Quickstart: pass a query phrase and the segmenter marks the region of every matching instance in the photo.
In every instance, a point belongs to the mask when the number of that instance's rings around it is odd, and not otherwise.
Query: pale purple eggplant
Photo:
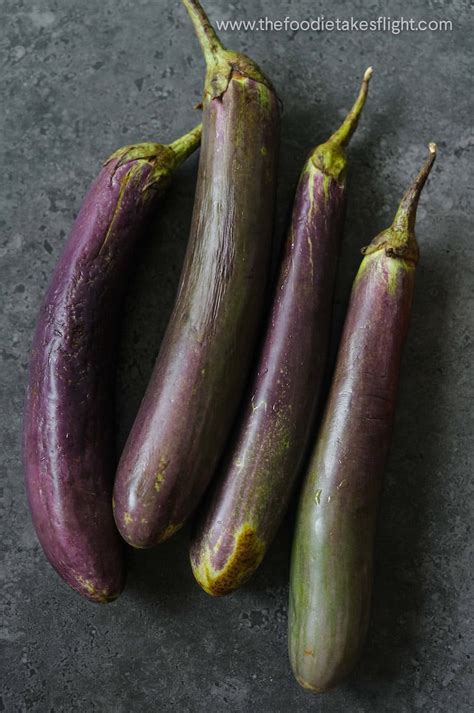
[[[23,452],[27,492],[34,526],[48,560],[71,587],[93,602],[107,602],[119,596],[124,584],[122,543],[113,518],[111,497],[116,462],[114,436],[114,382],[120,305],[136,243],[156,206],[157,199],[175,170],[200,143],[201,126],[170,145],[148,143],[122,148],[108,160],[87,193],[64,251],[58,262],[41,308],[31,356],[23,435]]]
[[[216,486],[208,502],[204,503],[191,544],[191,561],[195,577],[205,591],[213,595],[226,594],[241,586],[256,570],[273,538],[287,508],[294,484],[304,458],[314,422],[326,360],[335,278],[345,215],[347,162],[345,149],[356,127],[366,99],[371,68],[366,71],[356,102],[340,128],[323,144],[316,147],[309,156],[303,169],[296,192],[291,222],[277,281],[265,336],[244,410],[231,445],[216,480]]]
[[[135,547],[150,547],[169,537],[180,528],[196,507],[212,477],[234,420],[248,374],[261,321],[270,262],[272,229],[275,202],[279,125],[278,99],[270,83],[251,59],[223,49],[198,1],[184,0],[205,55],[207,72],[203,102],[203,136],[191,233],[177,299],[147,391],[121,457],[114,489],[115,519],[124,538]]]
[[[334,687],[350,673],[360,654],[368,626],[371,596],[375,524],[385,463],[391,441],[402,354],[407,334],[414,288],[415,270],[419,255],[414,229],[419,196],[435,159],[436,147],[430,143],[429,157],[412,185],[403,198],[392,226],[377,236],[367,248],[353,286],[328,401],[301,495],[292,552],[289,607],[289,656],[295,676],[303,687],[316,691],[324,691]]]

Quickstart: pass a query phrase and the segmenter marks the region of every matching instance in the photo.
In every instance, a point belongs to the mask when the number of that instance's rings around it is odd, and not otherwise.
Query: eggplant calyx
[[[344,181],[347,170],[347,161],[345,149],[357,127],[361,112],[364,106],[368,92],[369,83],[373,73],[372,67],[369,67],[364,74],[357,99],[341,125],[326,142],[316,147],[310,157],[310,160],[316,168],[326,175],[330,176],[340,183]]]
[[[162,144],[147,142],[144,143],[129,145],[122,147],[110,155],[103,165],[108,165],[112,160],[117,160],[115,171],[124,164],[130,161],[140,160],[149,161],[153,160],[162,149],[164,148]]]
[[[143,189],[145,191],[151,188],[160,188],[168,182],[174,172],[197,148],[200,145],[202,132],[202,124],[199,125],[170,144],[161,147],[162,150],[155,157],[153,161],[153,168]]]
[[[162,144],[149,142],[122,147],[116,151],[105,161],[104,166],[115,160],[116,162],[111,175],[110,180],[112,182],[119,168],[128,163],[132,164],[129,171],[122,176],[122,182],[131,177],[132,168],[144,163],[148,164],[154,167],[158,166],[163,169],[171,165],[174,160],[174,154],[168,147]]]
[[[149,142],[122,147],[114,153],[105,161],[104,166],[116,160],[110,180],[112,181],[119,168],[128,163],[132,163],[130,169],[121,180],[126,181],[130,179],[137,168],[143,163],[149,164],[152,168],[147,181],[142,190],[146,191],[151,188],[159,188],[164,187],[171,175],[200,144],[202,129],[202,123],[173,142],[167,145]]]
[[[362,254],[366,256],[382,250],[384,250],[386,256],[394,258],[399,258],[416,264],[419,259],[419,250],[415,235],[413,231],[408,231],[392,226],[381,232],[372,240],[370,244],[361,250]]]
[[[224,94],[232,78],[237,74],[236,78],[243,77],[265,85],[274,92],[273,86],[253,60],[243,54],[228,50],[223,46],[202,7],[198,0],[183,0],[192,22],[204,56],[207,69],[203,101],[219,98]]]
[[[201,124],[169,145],[155,143],[145,143],[126,146],[113,153],[103,165],[108,165],[111,161],[116,161],[110,176],[109,185],[111,185],[118,170],[121,166],[129,164],[128,168],[119,179],[120,190],[116,206],[106,234],[98,251],[99,256],[102,252],[115,226],[115,222],[120,212],[122,200],[129,182],[135,179],[140,172],[144,164],[151,165],[151,170],[140,192],[144,193],[150,190],[161,191],[168,185],[174,171],[199,145],[201,138],[202,126]],[[149,195],[143,197],[147,200]]]
[[[403,196],[391,227],[383,231],[366,247],[361,251],[365,256],[384,248],[386,256],[397,257],[417,263],[419,259],[419,250],[415,233],[416,212],[422,189],[429,175],[437,154],[436,144],[430,142],[428,156],[416,177]]]

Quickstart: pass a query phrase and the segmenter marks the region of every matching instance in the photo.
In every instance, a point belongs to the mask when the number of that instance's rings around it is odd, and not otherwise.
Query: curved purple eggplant
[[[71,587],[93,602],[105,602],[116,598],[124,587],[122,544],[113,519],[111,499],[115,460],[114,429],[114,385],[119,309],[132,254],[145,222],[156,205],[156,198],[166,186],[174,170],[200,144],[201,126],[168,146],[148,143],[121,149],[108,160],[86,196],[42,304],[32,350],[24,423],[23,450],[27,491],[32,518],[39,540],[50,563]]]
[[[122,536],[134,547],[150,547],[169,537],[181,526],[197,505],[214,472],[235,416],[248,373],[262,313],[270,260],[272,225],[274,212],[279,131],[278,99],[269,82],[250,58],[223,49],[198,2],[194,0],[183,0],[193,21],[206,58],[207,74],[203,102],[203,137],[191,234],[177,299],[148,388],[122,455],[114,488],[115,518]]]
[[[316,691],[331,689],[348,675],[358,659],[365,637],[369,618],[372,578],[375,523],[385,462],[391,440],[402,353],[407,333],[412,300],[416,265],[419,253],[414,231],[417,205],[420,193],[435,159],[436,147],[430,144],[430,155],[413,184],[403,198],[392,226],[376,237],[368,247],[354,283],[327,406],[301,496],[292,553],[289,610],[289,657],[297,680],[303,687]]]
[[[335,277],[343,229],[345,211],[347,163],[345,149],[355,129],[365,102],[372,70],[366,72],[355,104],[340,128],[329,139],[310,154],[302,172],[296,193],[292,218],[265,338],[246,406],[213,493],[198,522],[191,546],[191,561],[195,577],[205,591],[213,595],[226,594],[241,586],[256,570],[274,536],[284,514],[307,447],[314,420],[326,359]]]

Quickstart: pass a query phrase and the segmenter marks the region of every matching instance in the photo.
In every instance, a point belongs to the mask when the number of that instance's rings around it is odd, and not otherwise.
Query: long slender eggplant
[[[377,236],[367,248],[353,286],[328,402],[301,496],[292,553],[289,611],[289,657],[297,680],[303,687],[316,691],[324,691],[335,686],[350,673],[358,658],[365,638],[369,617],[372,580],[375,523],[385,463],[391,440],[402,353],[407,334],[414,287],[415,269],[419,254],[414,229],[419,196],[435,159],[436,145],[430,144],[428,158],[414,182],[403,197],[392,226]]]
[[[111,501],[115,459],[114,430],[114,373],[120,303],[133,250],[159,195],[180,163],[200,144],[201,126],[168,146],[150,143],[127,147],[115,153],[106,163],[86,196],[42,304],[32,350],[24,425],[24,458],[27,490],[33,523],[48,560],[68,584],[85,597],[96,602],[110,601],[120,594],[124,581],[121,540],[114,523]]]
[[[323,144],[317,147],[309,156],[302,172],[296,193],[291,223],[274,295],[268,326],[247,403],[209,504],[205,506],[191,544],[191,561],[195,577],[205,591],[213,595],[226,594],[241,586],[258,567],[282,519],[304,456],[313,424],[326,359],[334,284],[343,228],[345,210],[347,161],[344,149],[355,129],[366,98],[371,68],[366,71],[356,103],[340,128]]]
[[[214,472],[234,419],[248,373],[261,319],[270,260],[279,134],[279,106],[273,87],[251,59],[223,49],[198,1],[183,0],[196,29],[206,60],[207,72],[203,101],[203,137],[191,234],[176,303],[148,388],[122,455],[114,488],[115,518],[123,537],[135,547],[150,547],[172,535],[184,522],[197,505]]]

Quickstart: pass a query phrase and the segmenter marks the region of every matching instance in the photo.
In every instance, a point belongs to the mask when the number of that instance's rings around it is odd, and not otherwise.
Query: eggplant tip
[[[364,74],[363,79],[365,82],[369,82],[373,74],[373,70],[372,66],[369,66],[366,70]]]
[[[304,689],[311,692],[316,693],[324,693],[331,689],[331,687],[319,687],[312,683],[308,681],[298,674],[295,673],[295,677],[299,685]]]
[[[430,142],[428,147],[429,149],[430,154],[432,154],[436,155],[437,153],[437,147],[436,143],[432,142]]]

